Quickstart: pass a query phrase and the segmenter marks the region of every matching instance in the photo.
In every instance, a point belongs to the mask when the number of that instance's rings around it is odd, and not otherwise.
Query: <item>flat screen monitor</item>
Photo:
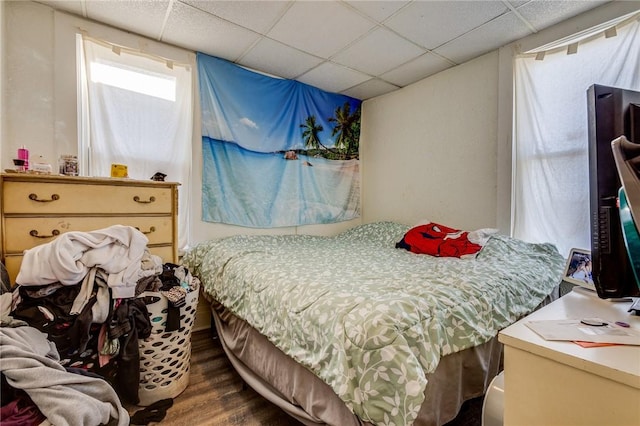
[[[634,140],[640,136],[637,131],[639,115],[636,106],[640,104],[640,92],[619,88],[597,85],[593,85],[587,90],[588,106],[589,181],[591,248],[592,271],[594,286],[600,298],[620,298],[640,295],[625,243],[619,208],[619,191],[622,186],[612,150],[612,141],[623,136],[632,144],[639,144],[640,140]]]

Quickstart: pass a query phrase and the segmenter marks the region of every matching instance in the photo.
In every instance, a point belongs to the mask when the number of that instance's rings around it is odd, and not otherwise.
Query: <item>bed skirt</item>
[[[345,426],[370,425],[353,414],[329,386],[311,372],[278,349],[265,337],[243,320],[238,318],[205,294],[210,303],[213,320],[224,350],[233,366],[245,382],[265,398],[305,425],[320,425],[324,424]],[[414,425],[419,426],[440,426],[454,419],[465,401],[483,395],[492,380],[502,368],[502,346],[496,337],[481,345],[443,357],[434,373],[427,375],[428,382],[425,392],[425,399]]]

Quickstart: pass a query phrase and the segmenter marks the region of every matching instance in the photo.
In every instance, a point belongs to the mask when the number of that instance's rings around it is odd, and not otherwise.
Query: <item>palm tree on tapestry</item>
[[[299,126],[304,129],[302,136],[304,140],[306,148],[317,149],[320,147],[327,149],[320,141],[318,134],[320,132],[323,130],[323,126],[317,123],[315,115],[310,115],[305,121],[305,123]]]
[[[341,148],[341,152],[346,156],[358,156],[359,144],[360,122],[360,107],[351,115],[350,104],[346,101],[343,106],[335,109],[335,117],[328,118],[328,122],[335,122],[336,124],[332,131],[331,136],[336,136],[336,146]]]

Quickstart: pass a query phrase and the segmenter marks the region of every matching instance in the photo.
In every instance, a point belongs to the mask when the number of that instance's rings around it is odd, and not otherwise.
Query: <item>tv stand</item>
[[[640,316],[630,315],[627,311],[632,302],[611,302],[600,298],[596,295],[575,290],[499,332],[499,341],[504,344],[504,425],[638,425],[640,415],[640,346],[621,345],[584,348],[572,342],[556,341],[547,341],[527,327],[526,322],[532,320],[571,319],[595,317],[605,320],[626,322],[635,329],[640,329]]]

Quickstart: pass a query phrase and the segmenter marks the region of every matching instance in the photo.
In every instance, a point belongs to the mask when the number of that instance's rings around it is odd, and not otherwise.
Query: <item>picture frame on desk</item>
[[[592,259],[590,250],[576,248],[571,249],[564,271],[563,281],[586,288],[595,292],[596,291],[595,284],[593,280],[591,265]]]

